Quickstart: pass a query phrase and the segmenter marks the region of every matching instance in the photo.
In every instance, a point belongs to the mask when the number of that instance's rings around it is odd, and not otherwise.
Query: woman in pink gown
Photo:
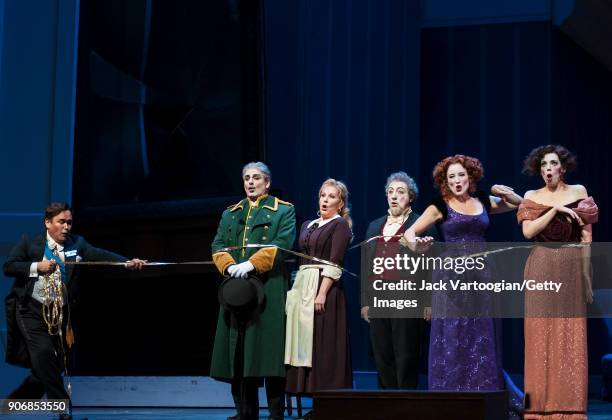
[[[590,265],[590,247],[563,248],[552,243],[569,242],[588,244],[592,241],[591,225],[597,221],[598,211],[595,203],[582,185],[567,185],[564,176],[576,166],[575,157],[563,146],[549,145],[535,148],[526,159],[524,171],[533,175],[540,174],[544,181],[544,187],[526,193],[517,215],[525,237],[541,244],[534,247],[525,266],[525,279],[532,279],[538,282],[553,281],[563,283],[559,293],[536,291],[526,292],[525,303],[525,407],[524,420],[587,420],[588,365],[586,319],[586,303],[592,300]]]

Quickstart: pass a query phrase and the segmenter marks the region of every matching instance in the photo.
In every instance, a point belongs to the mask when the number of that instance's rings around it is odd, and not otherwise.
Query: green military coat
[[[285,376],[284,357],[285,331],[285,300],[287,289],[287,280],[284,274],[283,261],[286,254],[273,248],[258,249],[248,248],[227,252],[219,251],[226,247],[248,244],[273,244],[279,247],[291,249],[295,238],[295,211],[291,204],[270,196],[262,196],[255,205],[251,206],[246,198],[224,211],[216,235],[212,244],[213,259],[221,274],[232,264],[250,260],[262,281],[265,294],[264,308],[258,318],[249,322],[246,329],[243,373],[246,377]],[[212,357],[211,376],[222,379],[234,378],[234,358],[238,336],[236,321],[226,309],[220,307]]]

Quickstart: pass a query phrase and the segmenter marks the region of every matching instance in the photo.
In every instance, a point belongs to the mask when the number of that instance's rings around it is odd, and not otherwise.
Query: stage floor
[[[75,408],[73,414],[74,420],[86,419],[91,420],[155,420],[162,419],[185,420],[207,419],[214,420],[224,420],[229,416],[235,414],[234,410],[226,409],[179,408],[135,408],[131,409],[127,408]],[[589,401],[589,412],[588,416],[589,420],[612,420],[612,404],[599,400],[593,399]],[[48,416],[20,414],[18,415],[0,415],[0,419],[9,418],[23,420],[56,420],[58,416],[46,415]],[[260,415],[260,419],[267,419],[267,410],[261,410]],[[294,416],[284,418],[289,419],[294,419],[296,414],[294,409]]]

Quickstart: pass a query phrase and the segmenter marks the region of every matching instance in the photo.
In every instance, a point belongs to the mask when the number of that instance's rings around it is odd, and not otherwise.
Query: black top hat
[[[256,275],[251,274],[246,278],[226,276],[219,287],[218,292],[218,297],[220,304],[230,311],[236,314],[247,314],[254,310],[262,307],[264,301],[265,295],[262,282]]]

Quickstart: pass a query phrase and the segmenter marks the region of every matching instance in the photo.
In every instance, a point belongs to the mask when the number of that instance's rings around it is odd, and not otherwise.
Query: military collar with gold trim
[[[266,201],[267,197],[268,199],[268,194],[263,194],[256,199],[255,202],[251,201],[252,200],[247,200],[248,205],[252,208],[256,208],[261,206],[259,205]]]
[[[279,204],[294,206],[290,203],[269,195],[265,195],[258,198],[257,204],[264,208],[268,209],[275,212],[278,210]],[[233,212],[239,209],[243,210],[245,206],[249,204],[248,202],[248,198],[246,198],[233,205],[229,206],[230,212]]]
[[[243,211],[245,207],[258,207],[261,202],[265,201],[268,196],[269,195],[265,194],[257,198],[256,202],[254,204],[247,198],[243,199],[239,202],[236,204],[230,206],[227,208],[230,208],[230,212],[232,212],[239,209]]]

